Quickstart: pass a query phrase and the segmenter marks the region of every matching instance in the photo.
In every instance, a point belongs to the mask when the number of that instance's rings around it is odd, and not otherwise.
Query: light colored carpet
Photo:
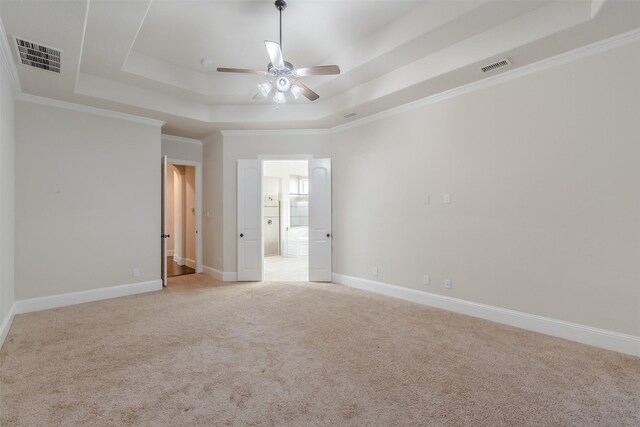
[[[169,290],[17,316],[0,355],[0,422],[3,426],[120,425],[166,426],[225,425],[328,426],[377,425],[454,426],[551,426],[611,426],[640,425],[640,359],[331,284],[292,284],[280,283],[220,284],[201,274],[175,278]]]

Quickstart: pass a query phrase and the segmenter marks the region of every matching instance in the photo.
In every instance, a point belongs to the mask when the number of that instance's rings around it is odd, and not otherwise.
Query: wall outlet
[[[451,279],[445,279],[444,282],[444,288],[449,289],[453,288],[452,287],[452,283]]]
[[[451,202],[451,196],[448,192],[447,194],[444,194],[443,199],[443,203],[448,204],[452,203]]]
[[[377,266],[375,266],[373,267],[373,271],[372,273],[374,277],[377,277],[379,273],[379,270]]]
[[[140,275],[140,269],[138,268],[134,268],[133,267],[132,272],[133,277],[139,277]]]
[[[425,274],[423,277],[423,285],[427,286],[430,285],[430,276]]]

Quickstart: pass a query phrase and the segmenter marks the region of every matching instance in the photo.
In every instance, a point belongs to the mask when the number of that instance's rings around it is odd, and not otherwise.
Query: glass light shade
[[[293,85],[292,84],[290,91],[296,100],[297,99],[298,99],[302,93],[303,91],[299,86]]]
[[[265,82],[258,85],[258,89],[262,96],[267,97],[270,92],[271,92],[272,88],[272,83],[270,82]]]
[[[285,102],[285,97],[283,92],[277,91],[274,96],[273,100],[278,104],[281,104]]]

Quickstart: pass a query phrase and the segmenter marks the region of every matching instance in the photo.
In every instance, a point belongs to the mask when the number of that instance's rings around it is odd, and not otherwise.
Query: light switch
[[[448,192],[447,194],[444,194],[443,198],[443,202],[446,204],[450,204],[451,202],[451,196]]]

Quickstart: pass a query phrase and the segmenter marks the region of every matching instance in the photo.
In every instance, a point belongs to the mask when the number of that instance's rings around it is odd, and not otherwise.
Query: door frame
[[[196,240],[195,238],[196,248],[196,273],[203,273],[203,259],[202,255],[203,251],[202,226],[202,162],[196,161],[184,160],[172,158],[167,158],[167,163],[179,166],[189,166],[195,168],[195,179],[196,183],[195,198],[196,199],[195,214]],[[166,184],[165,186],[165,193],[166,191]]]

